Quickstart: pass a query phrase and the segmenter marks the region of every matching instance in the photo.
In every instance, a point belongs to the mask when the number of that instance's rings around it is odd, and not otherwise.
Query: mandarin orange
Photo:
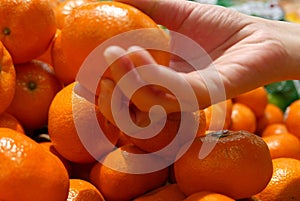
[[[91,2],[95,2],[97,0],[64,0],[57,6],[56,6],[54,10],[55,14],[57,27],[58,29],[62,29],[64,25],[64,23],[66,16],[70,15],[70,14],[74,8],[76,8],[84,4]]]
[[[241,103],[237,103],[239,102],[233,104],[232,109],[231,118],[231,122],[229,126],[229,129],[234,131],[245,130],[253,133],[254,132],[255,132],[257,125],[256,121],[256,117],[252,110],[247,106]]]
[[[262,130],[261,137],[265,137],[269,136],[274,135],[285,133],[289,132],[288,131],[287,126],[283,123],[274,123],[267,125],[263,131]]]
[[[56,25],[54,12],[51,5],[49,1],[41,0],[7,0],[1,1],[0,12],[0,31],[1,29],[0,39],[6,47],[10,53],[15,64],[27,62],[41,55],[46,50],[55,34],[56,29]]]
[[[294,135],[287,132],[288,133],[284,133],[276,135],[272,135],[267,137],[263,137],[263,139],[267,144],[269,148],[272,159],[283,157],[295,158],[300,160],[300,140]]]
[[[235,201],[235,200],[225,195],[217,193],[206,191],[202,191],[193,194],[189,196],[185,199],[182,201]]]
[[[141,196],[134,199],[133,201],[159,201],[157,200],[166,201],[181,201],[187,197],[182,193],[177,184],[167,184],[167,185],[160,187],[145,194]]]
[[[73,9],[71,13],[65,18],[64,24],[61,35],[61,45],[66,61],[71,68],[65,71],[68,76],[73,78],[74,82],[78,72],[87,56],[98,46],[107,40],[122,33],[128,33],[133,30],[147,29],[147,32],[140,32],[134,36],[128,38],[128,40],[123,40],[123,43],[127,43],[131,38],[132,42],[132,45],[137,45],[139,41],[153,45],[156,44],[166,50],[169,46],[169,38],[167,35],[152,19],[142,12],[134,7],[129,5],[117,2],[101,1],[103,2],[92,2]],[[164,65],[168,66],[170,58],[169,52],[154,50],[149,50],[158,63]],[[98,64],[100,68],[104,68],[103,64]],[[121,45],[119,41],[117,45]],[[108,72],[105,76],[109,76]],[[87,83],[80,83],[84,85]]]
[[[25,201],[32,200],[55,201],[62,201],[67,199],[69,186],[69,179],[68,174],[64,166],[60,160],[52,154],[43,149],[41,145],[21,133],[11,129],[5,128],[0,128],[0,158],[1,162],[0,167],[0,200],[12,200]]]
[[[74,82],[65,87],[59,92],[57,93],[52,102],[49,110],[48,121],[48,129],[50,137],[56,150],[64,157],[72,162],[83,163],[93,162],[104,154],[112,150],[117,142],[119,135],[119,130],[111,124],[105,122],[107,121],[99,111],[94,103],[80,95],[76,91],[79,87],[78,83]]]
[[[300,160],[295,159],[291,158],[278,158],[273,160],[273,174],[271,179],[266,188],[261,191],[256,197],[263,201],[291,201],[300,200],[300,190],[299,192],[300,184]]]
[[[300,123],[299,125],[300,117],[300,99],[291,103],[287,109],[286,108],[285,114],[284,121],[286,125],[289,132],[296,135],[299,139],[300,137]]]
[[[53,142],[43,142],[39,143],[44,149],[48,151],[54,155],[59,158],[64,165],[69,175],[69,178],[71,174],[72,176],[71,162],[66,159],[60,155],[54,147],[52,143]]]
[[[155,171],[147,171],[151,165],[163,164],[164,162],[161,158],[154,155],[148,155],[142,158],[135,156],[140,154],[143,155],[148,154],[133,145],[125,145],[109,153],[96,164],[92,169],[90,176],[91,183],[95,185],[104,196],[105,200],[112,201],[126,201],[134,199],[136,197],[140,196],[148,191],[158,188],[166,183],[168,176],[168,168],[158,169]]]
[[[263,190],[267,185],[272,175],[272,160],[266,143],[258,136],[252,133],[245,131],[233,131],[223,130],[210,133],[205,136],[198,137],[190,144],[183,147],[178,159],[174,164],[174,170],[177,183],[180,188],[187,196],[202,191],[211,191],[229,196],[234,199],[240,199],[249,197]]]
[[[104,199],[102,195],[96,187],[89,182],[85,180],[77,179],[70,179],[70,184],[68,197],[67,201],[104,201]]]
[[[0,95],[1,93],[0,100],[0,113],[4,112],[7,109],[11,102],[13,98],[15,92],[16,80],[16,75],[14,65],[10,54],[4,46],[0,40]]]
[[[278,123],[283,123],[284,121],[284,116],[283,112],[278,106],[271,103],[268,103],[263,114],[263,115],[258,118],[257,119],[257,126],[256,133],[261,135],[261,134],[266,127],[271,124]]]
[[[243,104],[250,108],[254,113],[256,117],[258,117],[262,116],[266,107],[268,103],[268,94],[266,89],[262,86],[247,92],[239,95],[232,100],[235,102],[241,103]]]
[[[229,127],[231,123],[232,104],[232,99],[228,99],[228,100],[212,105],[204,109],[205,114],[206,118],[206,130],[212,130],[229,129]]]
[[[50,65],[44,62],[36,60],[32,60],[31,62],[15,65],[16,75],[16,82],[17,82],[15,94],[13,99],[7,111],[16,117],[21,123],[25,129],[29,129],[31,130],[40,128],[47,125],[49,107],[56,93],[63,87],[59,81],[56,77]]]
[[[9,128],[25,134],[25,131],[23,127],[19,121],[18,119],[11,114],[7,112],[2,112],[4,113],[0,114],[0,127],[5,128]]]

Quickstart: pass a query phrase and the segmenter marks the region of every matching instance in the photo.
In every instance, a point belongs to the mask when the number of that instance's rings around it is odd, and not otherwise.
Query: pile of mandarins
[[[268,102],[268,94],[263,86],[239,96],[183,116],[178,113],[168,114],[163,129],[156,135],[148,139],[137,138],[127,135],[101,113],[97,99],[101,94],[101,89],[94,94],[92,100],[80,95],[75,91],[82,87],[80,82],[76,81],[76,76],[82,64],[91,51],[105,41],[121,33],[136,29],[153,28],[159,30],[152,35],[147,35],[147,39],[158,41],[162,44],[168,44],[169,40],[167,33],[145,14],[132,6],[116,2],[91,0],[0,0],[0,175],[0,200],[7,201],[104,201],[192,201],[217,200],[221,201],[246,200],[279,201],[300,200],[300,100],[293,102],[286,111]],[[182,118],[187,118],[198,127],[194,136],[182,137],[168,153],[155,154],[176,139]],[[158,51],[149,51],[159,64],[167,66],[171,55]],[[133,172],[157,164],[166,164],[170,160],[174,162],[150,172]],[[221,130],[215,130],[211,123],[225,120]],[[96,128],[94,119],[104,133],[101,139]],[[136,155],[147,156],[141,161],[131,157]],[[203,147],[214,147],[203,155]],[[106,80],[103,84],[112,84]],[[109,70],[105,75],[110,76]]]

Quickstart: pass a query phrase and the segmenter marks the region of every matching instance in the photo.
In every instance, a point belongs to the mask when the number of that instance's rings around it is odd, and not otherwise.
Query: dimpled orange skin
[[[0,158],[1,162],[0,167],[0,200],[25,201],[33,200],[54,201],[64,201],[67,199],[69,186],[69,179],[68,174],[64,166],[60,160],[49,152],[43,149],[39,144],[23,134],[8,128],[0,128]]]
[[[233,201],[235,200],[231,198],[222,194],[206,191],[200,191],[202,192],[198,192],[191,195],[182,201]]]
[[[196,138],[188,149],[174,164],[174,170],[177,183],[181,189],[187,196],[200,191],[211,191],[223,194],[235,199],[240,199],[249,197],[263,190],[267,185],[272,175],[272,160],[266,143],[257,135],[244,131],[224,131],[225,133],[223,137],[223,131],[219,131],[208,134],[210,138],[203,136]],[[216,143],[217,139],[217,143],[205,158],[201,159],[199,157],[199,153],[202,146],[205,145],[211,146],[210,143]]]
[[[256,196],[256,197],[262,201],[296,201],[300,200],[300,161],[296,159],[290,158],[278,158],[273,160],[273,175],[267,187]]]
[[[61,40],[63,53],[67,62],[73,68],[69,72],[72,76],[74,80],[83,62],[90,53],[98,46],[107,40],[119,34],[134,30],[148,28],[155,28],[156,31],[152,31],[137,35],[134,41],[143,41],[144,44],[146,40],[150,45],[155,44],[167,50],[169,46],[169,37],[151,18],[136,8],[129,5],[117,2],[101,1],[103,2],[96,2],[88,3],[72,10],[72,12],[65,19],[64,25],[61,31]],[[169,64],[170,57],[169,53],[157,50],[149,51],[157,62],[162,65],[168,66]],[[109,77],[109,72],[104,75]],[[119,42],[117,45],[121,45]]]
[[[22,133],[26,133],[25,132],[23,127],[18,120],[14,116],[7,112],[4,112],[0,114],[0,127],[9,128],[17,131]]]
[[[68,201],[85,201],[83,200],[90,201],[104,201],[104,199],[102,195],[96,187],[89,182],[84,180],[78,179],[70,179],[70,186],[69,190]]]
[[[41,0],[6,0],[4,1],[2,0],[0,8],[0,39],[9,51],[13,59],[14,63],[22,63],[27,62],[41,55],[46,50],[55,34],[56,30],[55,16],[53,10],[49,1]]]
[[[140,154],[148,154],[133,145],[125,145],[109,153],[99,162],[92,168],[90,175],[90,179],[91,183],[95,185],[99,190],[107,201],[126,201],[131,200],[136,197],[140,196],[147,192],[157,188],[165,184],[167,180],[168,176],[168,168],[166,168],[155,170],[149,173],[134,173],[136,168],[148,168],[152,163],[159,164],[164,163],[162,159],[154,155],[147,157],[146,161],[143,163],[129,153]]]
[[[15,92],[15,88],[16,76],[15,69],[13,64],[11,56],[0,40],[0,95],[1,93],[0,100],[0,113],[4,112],[12,101]]]

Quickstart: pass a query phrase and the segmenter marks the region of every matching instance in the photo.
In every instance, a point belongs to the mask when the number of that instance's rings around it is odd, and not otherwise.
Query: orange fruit
[[[258,117],[262,116],[266,107],[268,103],[268,94],[266,89],[262,86],[247,92],[239,95],[232,100],[235,102],[241,103],[243,104],[250,108],[254,113],[256,117]]]
[[[62,2],[54,9],[56,20],[57,28],[62,29],[63,27],[66,16],[70,15],[73,9],[78,7],[89,2],[94,2],[97,0],[66,0]]]
[[[46,50],[55,34],[56,29],[56,25],[54,12],[49,1],[39,0],[7,0],[1,1],[0,14],[0,31],[1,29],[0,39],[6,47],[10,53],[12,57],[14,63],[22,63],[30,61],[35,58],[41,55]]]
[[[287,127],[284,123],[274,123],[267,125],[261,134],[262,137],[266,137],[268,136],[275,135],[279,134],[286,133],[288,132]]]
[[[56,94],[62,87],[59,81],[55,76],[50,65],[41,61],[36,60],[32,60],[31,62],[15,65],[16,75],[16,81],[17,83],[15,92],[14,97],[7,111],[16,117],[21,123],[25,129],[37,129],[47,125],[48,113],[49,107],[53,99]]]
[[[52,66],[53,66],[52,57],[52,50],[54,42],[60,31],[61,30],[57,29],[56,32],[55,36],[54,36],[49,45],[44,53],[36,58],[34,59],[39,60],[45,62],[51,65]]]
[[[68,195],[69,181],[68,174],[63,164],[59,159],[43,149],[38,143],[29,138],[29,137],[11,129],[5,128],[0,128],[0,158],[1,162],[0,167],[0,200],[16,200],[21,201],[36,200],[51,201],[66,200]]]
[[[62,49],[61,42],[61,30],[58,29],[57,32],[56,36],[53,42],[53,46],[51,50],[51,59],[53,66],[54,71],[58,79],[65,85],[67,85],[73,82],[74,80],[74,76],[70,73],[68,73],[72,71],[72,66],[67,63]]]
[[[296,159],[290,158],[278,158],[273,160],[273,174],[271,179],[269,183],[265,189],[256,196],[259,199],[263,201],[289,201],[300,200],[300,161]]]
[[[93,50],[105,41],[119,34],[134,30],[152,28],[152,30],[148,32],[143,32],[143,34],[138,34],[129,38],[134,38],[134,43],[130,44],[130,46],[139,44],[138,41],[151,45],[155,44],[165,49],[169,48],[169,38],[165,32],[148,16],[134,7],[129,5],[117,2],[101,1],[103,2],[96,2],[88,3],[73,9],[71,13],[65,18],[64,26],[61,30],[61,45],[66,61],[72,68],[68,68],[68,71],[65,71],[68,77],[73,77],[73,82],[83,62],[90,53]],[[149,50],[152,55],[157,62],[162,65],[168,66],[170,58],[170,56],[168,52],[156,50]],[[128,42],[128,40],[121,41],[124,43]],[[109,74],[105,74],[105,76],[109,76]],[[84,85],[87,83],[80,83]],[[120,42],[118,45],[122,45]]]
[[[235,201],[235,200],[225,195],[217,193],[206,191],[200,191],[202,192],[198,192],[191,195],[182,201]]]
[[[104,201],[104,199],[102,195],[96,187],[89,182],[84,180],[78,179],[70,179],[70,185],[69,190],[68,201],[85,201],[83,200],[90,201]]]
[[[107,123],[107,121],[99,111],[96,105],[80,95],[75,91],[79,85],[75,82],[67,86],[57,93],[52,102],[49,110],[48,121],[48,131],[54,147],[61,155],[72,162],[85,163],[94,162],[95,160],[94,156],[98,158],[107,152],[112,150],[117,142],[119,134],[119,130],[111,124]],[[101,135],[100,131],[103,130],[104,136]],[[109,140],[107,143],[103,137]],[[97,129],[100,125],[101,129]],[[82,140],[86,140],[84,144]],[[94,153],[92,156],[90,152]]]
[[[232,99],[228,99],[228,100],[218,103],[212,105],[204,109],[205,114],[206,118],[206,130],[212,130],[229,129],[230,123],[231,123],[232,103]]]
[[[1,93],[0,100],[1,104],[0,105],[0,113],[4,112],[12,101],[15,91],[15,85],[16,79],[15,70],[11,57],[9,53],[0,40],[0,95]]]
[[[132,200],[135,201],[159,201],[157,200],[166,201],[181,201],[185,199],[186,197],[181,191],[178,186],[177,184],[167,184],[167,185],[160,187],[145,194],[141,196],[134,199]]]
[[[91,183],[95,185],[104,196],[105,200],[116,201],[124,201],[131,200],[136,197],[140,196],[145,193],[149,191],[157,188],[165,184],[167,180],[168,176],[168,168],[161,169],[156,171],[152,171],[148,173],[136,172],[136,168],[139,169],[147,168],[152,164],[158,164],[163,162],[162,159],[154,155],[149,156],[144,158],[143,163],[137,158],[131,157],[133,156],[128,153],[132,153],[136,155],[141,154],[145,154],[147,153],[132,145],[125,145],[125,146],[118,148],[104,156],[99,163],[98,163],[93,167],[90,175],[90,179]]]
[[[155,136],[148,138],[144,139],[140,137],[134,137],[135,134],[142,135],[149,134],[149,131],[145,133],[141,132],[137,132],[131,136],[127,135],[129,141],[141,149],[147,152],[156,152],[166,148],[160,155],[169,159],[175,158],[176,154],[180,148],[182,144],[193,138],[197,135],[204,135],[204,129],[206,125],[205,122],[205,116],[204,111],[196,114],[192,113],[182,113],[184,117],[181,117],[181,113],[171,113],[167,115],[166,122],[162,129]],[[181,134],[180,131],[181,122],[183,118],[189,124]],[[142,127],[149,122],[141,122],[140,123],[138,119],[132,120],[137,123],[137,125]],[[157,125],[161,126],[159,122]],[[144,113],[147,115],[149,113]],[[173,143],[172,145],[169,143]],[[171,145],[168,147],[166,146]]]
[[[187,196],[202,191],[210,191],[226,195],[234,199],[240,199],[250,197],[263,190],[267,185],[272,175],[272,162],[268,147],[264,141],[257,135],[244,131],[232,131],[224,130],[210,133],[205,136],[197,137],[188,148],[186,144],[182,149],[181,156],[174,164],[174,171],[177,183],[180,188]]]
[[[23,126],[21,124],[18,119],[17,120],[14,116],[7,112],[3,112],[5,113],[0,114],[0,128],[3,127],[1,128],[5,127],[3,128],[9,128],[17,131],[23,133],[25,133]]]
[[[257,134],[261,134],[266,127],[271,124],[278,123],[283,123],[284,119],[284,115],[282,110],[276,105],[269,103],[268,103],[266,107],[263,115],[257,119],[257,128],[256,132]]]
[[[231,122],[229,128],[229,130],[237,131],[241,130],[245,130],[252,133],[255,132],[256,128],[256,119],[255,115],[251,109],[245,105],[241,103],[233,103],[232,108],[231,118]]]
[[[71,163],[59,154],[55,148],[54,147],[52,143],[53,142],[42,142],[40,143],[39,143],[43,148],[51,153],[57,157],[64,165],[70,177],[71,173],[72,175]]]
[[[300,100],[295,100],[297,101],[292,102],[286,110],[285,113],[284,121],[286,125],[289,132],[296,135],[299,139],[300,137],[300,123],[299,125],[300,117]]]
[[[300,161],[300,140],[295,135],[288,133],[281,133],[283,134],[274,135],[266,137],[263,137],[263,139],[267,144],[269,148],[272,159],[283,157],[287,157],[299,159]]]

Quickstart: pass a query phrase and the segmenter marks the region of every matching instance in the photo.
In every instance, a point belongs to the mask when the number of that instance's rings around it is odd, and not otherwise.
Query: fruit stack
[[[109,115],[101,111],[109,106],[98,100],[107,100],[110,87],[115,85],[110,79],[112,72],[101,59],[95,63],[100,67],[82,69],[87,63],[86,57],[98,58],[102,56],[94,48],[104,45],[111,45],[108,41],[119,34],[139,29],[153,30],[149,32],[140,32],[132,39],[150,44],[158,43],[162,49],[148,51],[158,63],[167,67],[171,56],[166,52],[169,42],[169,35],[148,16],[139,10],[129,5],[110,1],[84,0],[0,0],[0,124],[0,201],[73,201],[77,200],[92,201],[141,201],[154,200],[173,201],[220,200],[224,201],[245,200],[300,200],[300,124],[300,101],[297,97],[282,107],[269,101],[270,89],[261,87],[198,111],[182,113],[171,113],[166,115],[165,122],[155,136],[146,139],[141,131],[137,136],[127,135]],[[150,113],[141,111],[130,102],[131,121],[124,117],[123,122],[134,122],[141,128],[148,126]],[[183,132],[179,132],[183,120],[188,121],[189,125]],[[220,121],[223,126],[218,131],[212,126]],[[119,45],[126,44],[126,40],[120,41]],[[144,118],[140,119],[135,117],[135,113]]]

